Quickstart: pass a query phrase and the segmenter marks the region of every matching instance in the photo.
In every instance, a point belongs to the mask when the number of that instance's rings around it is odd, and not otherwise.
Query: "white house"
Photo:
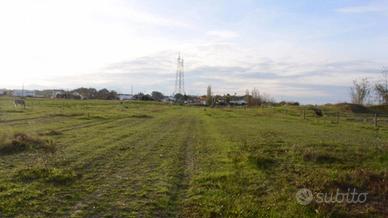
[[[71,93],[75,98],[79,99],[78,98],[82,100],[85,99],[83,98],[85,97],[78,92],[74,91]]]
[[[133,100],[134,98],[134,96],[129,94],[118,94],[119,99],[122,100]]]
[[[58,97],[61,96],[65,94],[65,91],[63,90],[52,90],[52,94],[51,97],[52,99],[56,98],[60,98]]]
[[[35,97],[35,91],[33,90],[14,90],[12,91],[13,95],[13,96],[18,97]]]
[[[176,99],[174,97],[170,96],[165,96],[162,100],[162,102],[171,103],[175,102]]]
[[[241,99],[242,100],[231,100],[229,103],[232,105],[245,105],[248,103],[246,101]]]

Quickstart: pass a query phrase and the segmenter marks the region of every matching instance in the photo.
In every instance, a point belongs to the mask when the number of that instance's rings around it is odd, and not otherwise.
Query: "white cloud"
[[[337,9],[338,12],[343,13],[350,13],[348,14],[355,13],[353,14],[362,13],[384,13],[388,12],[388,6],[386,1],[384,2],[385,1],[381,2],[376,2],[363,5],[350,6]]]
[[[208,31],[206,34],[210,36],[212,36],[223,39],[230,39],[235,38],[239,36],[240,35],[236,32],[225,30],[214,30],[212,31]]]

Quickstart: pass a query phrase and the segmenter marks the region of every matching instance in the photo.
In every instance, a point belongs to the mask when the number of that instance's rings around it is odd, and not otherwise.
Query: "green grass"
[[[372,216],[381,217],[387,216],[388,194],[388,126],[375,128],[369,123],[343,120],[338,125],[332,119],[309,116],[304,121],[299,107],[259,108],[208,108],[180,106],[145,102],[94,101],[27,99],[27,109],[13,108],[12,99],[0,97],[0,148],[7,148],[0,155],[0,217],[201,217],[368,217]],[[296,203],[295,194],[299,188],[308,188],[315,192],[334,192],[337,188],[344,191],[350,188],[368,192],[368,201],[363,204],[324,204],[312,203],[306,206]],[[25,137],[17,138],[22,133]]]

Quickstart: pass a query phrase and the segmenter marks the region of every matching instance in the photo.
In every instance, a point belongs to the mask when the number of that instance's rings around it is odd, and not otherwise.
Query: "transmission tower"
[[[177,63],[177,68],[176,75],[175,86],[174,95],[179,94],[185,95],[184,80],[184,61],[183,56],[182,58],[180,54],[178,54]]]

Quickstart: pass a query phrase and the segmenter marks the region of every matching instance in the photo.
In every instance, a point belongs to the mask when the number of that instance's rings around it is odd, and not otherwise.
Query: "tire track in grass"
[[[77,198],[90,192],[88,185],[98,187],[97,192],[113,186],[107,186],[109,179],[116,178],[117,171],[124,167],[127,167],[126,162],[128,161],[128,157],[133,158],[137,154],[133,152],[126,152],[119,149],[123,144],[134,143],[141,146],[148,133],[147,131],[138,131],[134,138],[130,137],[125,137],[126,132],[119,132],[115,137],[108,140],[111,145],[104,150],[100,150],[91,158],[89,157],[85,160],[75,162],[72,166],[76,167],[81,164],[90,164],[91,168],[86,171],[79,171],[85,175],[78,181],[72,185],[60,187],[45,199],[41,198],[39,204],[46,205],[53,205],[49,207],[52,208],[51,212],[45,211],[35,211],[31,207],[32,211],[21,211],[25,214],[37,214],[48,216],[68,216],[69,212],[65,214],[58,211],[68,211],[69,206],[65,206],[74,202],[73,198]],[[152,121],[143,122],[141,127],[137,126],[141,130],[159,130],[163,129],[164,123],[169,122],[171,123],[173,119],[169,118],[151,122]],[[148,155],[144,154],[143,159],[133,165],[137,165],[146,159]],[[84,202],[92,202],[93,198],[84,198]],[[50,187],[42,186],[38,189],[44,190]],[[163,133],[159,137],[166,137]],[[160,125],[155,125],[155,123],[160,123]],[[120,180],[115,179],[115,181],[120,182]],[[144,149],[144,145],[143,147],[138,149]],[[117,128],[121,128],[119,125]],[[98,201],[101,198],[97,198]]]
[[[95,126],[108,122],[113,122],[117,119],[111,120],[95,120],[88,122],[78,119],[73,118],[75,117],[58,117],[44,116],[40,116],[42,117],[28,118],[15,120],[5,121],[0,121],[0,126],[4,123],[15,128],[25,128],[27,123],[27,126],[31,125],[29,121],[34,121],[34,131],[41,132],[45,130],[52,129],[63,132],[84,128]],[[60,122],[67,122],[72,120],[73,122],[65,124]],[[74,121],[81,121],[75,125]],[[9,122],[14,121],[16,122]]]
[[[98,189],[84,198],[85,200],[78,203],[73,210],[75,213],[82,205],[83,210],[87,209],[89,215],[93,214],[92,209],[96,206],[96,202],[100,202],[110,198],[106,195],[116,195],[116,197],[122,193],[120,190],[127,189],[131,186],[133,186],[134,178],[130,178],[127,176],[136,175],[142,175],[141,171],[146,170],[147,166],[147,161],[150,157],[151,154],[160,153],[158,151],[160,146],[158,146],[161,141],[164,141],[170,137],[172,133],[164,134],[159,133],[157,137],[147,138],[143,138],[148,132],[142,132],[133,140],[129,140],[129,143],[134,143],[135,150],[131,152],[120,152],[113,155],[117,155],[114,160],[107,161],[106,166],[103,168],[108,171],[99,177],[99,175],[96,175],[100,185]],[[176,126],[176,120],[169,119],[165,125],[165,121],[159,125],[154,127],[155,132],[169,126]],[[123,182],[128,184],[124,186]],[[127,182],[132,179],[132,182]],[[110,210],[115,208],[113,206]],[[113,150],[111,153],[115,153]]]
[[[236,189],[239,185],[238,175],[240,170],[236,169],[229,154],[234,149],[234,144],[227,139],[219,130],[217,123],[218,118],[206,116],[207,113],[198,112],[198,124],[196,137],[192,149],[192,161],[191,174],[188,180],[188,187],[179,208],[177,216],[180,217],[219,217],[228,216],[228,211],[235,201],[236,197]],[[229,214],[230,217],[238,216],[235,214]]]
[[[81,170],[85,175],[73,185],[62,187],[55,187],[56,191],[51,190],[50,195],[39,200],[41,205],[49,205],[50,211],[35,211],[41,207],[27,208],[20,213],[31,214],[37,214],[49,216],[68,216],[78,210],[78,202],[82,207],[84,215],[93,216],[111,215],[116,216],[121,216],[132,213],[134,207],[140,215],[163,215],[170,214],[165,204],[159,203],[160,199],[169,198],[170,191],[159,193],[157,189],[164,188],[168,190],[176,183],[170,179],[177,175],[174,167],[179,166],[182,162],[176,160],[174,155],[168,155],[177,149],[181,149],[178,156],[186,153],[184,147],[190,123],[184,116],[177,116],[173,114],[150,121],[142,122],[140,126],[136,126],[134,133],[129,135],[126,131],[119,131],[124,127],[134,127],[133,123],[127,123],[123,126],[118,125],[110,131],[114,135],[104,138],[103,142],[92,138],[84,144],[94,143],[109,144],[108,147],[95,150],[89,150],[93,156],[83,153],[80,157],[87,156],[70,165],[76,167],[83,164],[91,164],[88,170]],[[98,126],[90,129],[90,136],[96,133]],[[48,187],[43,184],[37,187],[44,192]],[[133,145],[133,149],[121,150],[119,148],[127,148],[128,143]],[[146,196],[139,195],[139,191],[145,192]],[[159,170],[165,173],[161,174],[153,174]],[[176,139],[178,142],[170,144],[169,142]],[[136,202],[134,204],[128,203],[128,200]],[[123,207],[119,201],[126,202]],[[83,146],[81,143],[72,147]],[[166,157],[158,157],[164,153]],[[167,170],[160,166],[167,166]],[[89,186],[96,186],[91,190]],[[68,206],[74,202],[73,207]],[[154,133],[150,138],[149,133]],[[122,121],[113,124],[120,124]],[[174,205],[176,200],[172,200]],[[87,127],[84,131],[88,131]],[[129,195],[132,191],[133,195]]]
[[[10,120],[0,120],[0,124],[5,124],[10,125],[15,124],[13,125],[21,123],[22,124],[26,122],[27,121],[37,120],[40,119],[38,120],[50,119],[50,117],[46,115],[44,116],[35,117],[27,118],[22,118]]]
[[[77,130],[97,126],[104,124],[111,123],[122,120],[134,119],[133,120],[137,119],[129,116],[119,116],[121,117],[107,118],[102,119],[96,118],[98,119],[88,122],[83,122],[78,125],[74,126],[68,126],[62,127],[63,128],[58,130],[64,132],[65,132]]]
[[[162,147],[158,146],[154,146],[148,154],[143,156],[142,161],[142,166],[136,168],[133,172],[136,175],[143,175],[138,179],[134,180],[131,186],[134,192],[128,194],[131,196],[132,202],[127,202],[132,209],[131,214],[142,217],[156,216],[157,217],[168,217],[174,208],[170,208],[171,193],[177,182],[177,175],[181,173],[177,168],[181,167],[181,163],[179,160],[181,157],[181,150],[179,146],[182,145],[182,132],[187,129],[187,118],[183,117],[175,117],[176,121],[172,129],[169,129],[169,134],[160,141]],[[123,202],[126,202],[122,195]],[[160,154],[164,154],[163,155],[159,157]],[[137,202],[134,205],[133,202]]]
[[[118,142],[122,138],[127,136],[127,134],[111,134],[116,132],[119,133],[120,125],[124,123],[128,123],[129,119],[133,119],[134,118],[129,118],[125,120],[117,120],[113,122],[114,128],[110,128],[106,125],[102,125],[93,127],[93,129],[85,130],[85,132],[80,131],[80,134],[74,135],[73,134],[71,139],[68,135],[62,135],[55,137],[55,141],[54,141],[57,145],[57,152],[53,155],[48,156],[47,159],[51,165],[59,166],[67,168],[77,161],[90,157],[88,154],[107,148],[103,145],[113,142]],[[12,162],[16,163],[15,161],[22,165],[29,165],[35,162],[36,157],[38,156],[22,153],[15,156],[4,156],[5,162]],[[103,138],[103,140],[95,135],[102,135],[92,132],[95,131],[103,130],[107,128],[110,132]],[[130,124],[136,125],[142,122],[139,120],[135,120]],[[65,139],[67,141],[62,141]]]
[[[115,215],[119,216],[123,213],[129,213],[134,212],[141,216],[168,216],[171,212],[167,205],[163,206],[159,201],[165,198],[170,198],[169,193],[158,193],[158,188],[169,187],[174,186],[175,181],[168,180],[166,185],[159,187],[158,184],[162,181],[164,177],[176,177],[176,172],[175,167],[166,171],[167,175],[153,174],[157,171],[162,170],[155,167],[163,165],[166,162],[171,162],[173,167],[180,166],[181,162],[173,160],[167,156],[162,158],[158,157],[160,153],[169,153],[176,149],[184,148],[186,144],[181,142],[187,139],[172,133],[180,132],[180,136],[187,136],[188,123],[186,122],[185,126],[178,125],[182,123],[179,119],[169,125],[174,128],[169,130],[169,134],[162,134],[162,138],[155,138],[151,140],[152,146],[148,143],[140,140],[140,146],[143,142],[148,146],[149,150],[144,152],[145,147],[136,146],[143,150],[142,155],[137,159],[132,158],[133,154],[124,155],[119,159],[126,162],[131,161],[136,163],[131,163],[130,166],[137,166],[128,168],[123,162],[124,167],[120,167],[120,169],[109,176],[111,179],[108,186],[104,186],[103,190],[99,189],[98,193],[103,193],[102,195],[98,194],[99,203],[107,199],[111,199],[106,195],[114,196],[114,198],[119,204],[114,205],[110,204],[105,206],[105,211],[115,211]],[[160,147],[160,143],[164,144],[169,142],[173,139],[179,138],[179,142],[172,146],[164,146]],[[138,196],[135,191],[145,191],[145,196]],[[88,211],[93,210],[92,204],[87,207]],[[136,193],[127,194],[129,188]],[[132,201],[125,203],[130,195]],[[124,178],[129,175],[134,175],[130,178]],[[185,130],[182,135],[181,130]],[[167,126],[163,125],[165,130]],[[102,215],[97,213],[93,215]],[[89,216],[94,214],[88,213]],[[140,178],[136,177],[140,174]],[[175,147],[179,145],[182,147]],[[116,188],[111,189],[112,186]],[[94,206],[98,208],[99,205]],[[117,166],[117,160],[115,162]]]
[[[163,144],[168,143],[160,148],[159,146],[154,148],[149,156],[144,159],[145,163],[143,167],[135,169],[135,174],[142,174],[142,178],[134,181],[134,188],[137,192],[133,194],[131,199],[136,201],[138,204],[130,204],[127,200],[127,204],[134,205],[131,216],[150,217],[171,217],[177,215],[177,203],[180,197],[184,194],[187,187],[186,185],[186,160],[190,160],[188,153],[190,144],[189,142],[191,126],[193,119],[185,113],[183,116],[178,119],[178,125],[174,129],[170,129],[171,134],[163,140]],[[161,158],[157,157],[160,153],[164,154]]]
[[[67,153],[71,155],[60,165],[78,166],[79,169],[85,168],[86,164],[84,163],[92,163],[94,159],[101,157],[102,159],[106,153],[110,149],[135,133],[131,133],[119,131],[124,127],[119,124],[132,124],[127,130],[132,130],[141,126],[149,125],[149,121],[145,122],[140,119],[130,123],[127,121],[134,118],[127,118],[129,119],[117,120],[113,123],[109,123],[112,125],[110,129],[105,124],[98,126],[94,126],[93,129],[85,129],[84,131],[90,134],[87,135],[81,134],[80,135],[73,137],[70,141],[62,142],[68,145],[68,146],[63,152]],[[104,131],[104,136],[103,138],[95,132],[105,129],[108,131]],[[92,154],[97,156],[93,158]]]
[[[187,190],[189,186],[190,179],[193,172],[194,164],[193,153],[194,147],[197,142],[197,134],[199,122],[198,117],[192,117],[189,123],[190,125],[186,127],[183,136],[184,140],[181,142],[180,151],[181,156],[180,157],[178,163],[180,166],[175,176],[176,177],[176,181],[174,185],[170,191],[170,197],[168,209],[166,216],[170,217],[175,216],[173,217],[181,216],[181,212],[183,207],[183,202],[185,199],[187,194]]]

